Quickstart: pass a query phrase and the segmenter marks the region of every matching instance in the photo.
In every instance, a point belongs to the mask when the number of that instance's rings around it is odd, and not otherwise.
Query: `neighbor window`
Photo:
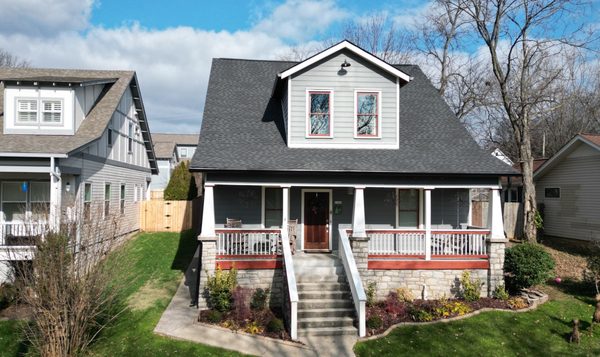
[[[46,219],[50,211],[50,182],[46,181],[32,181],[30,184],[30,193],[31,211],[33,215],[36,219]]]
[[[38,108],[38,101],[35,99],[17,99],[17,123],[25,123],[23,124],[32,123],[36,123],[38,119],[37,120]]]
[[[128,152],[131,153],[132,153],[133,149],[133,124],[131,123],[129,123],[128,130]]]
[[[126,188],[125,184],[121,184],[120,189],[120,213],[123,214],[124,214],[125,210],[125,198]]]
[[[310,91],[309,93],[308,114],[309,136],[331,136],[331,92],[327,91]]]
[[[282,223],[283,204],[282,189],[280,188],[265,188],[265,210],[264,214],[265,220],[265,228],[274,227],[281,227]]]
[[[107,144],[110,148],[113,145],[114,141],[113,135],[112,123],[109,123],[109,125],[107,131]]]
[[[47,123],[54,123],[54,124],[62,122],[62,107],[63,109],[62,101],[58,100],[42,100],[42,122]]]
[[[545,188],[545,198],[560,198],[561,194],[560,188]]]
[[[26,182],[2,182],[2,211],[4,215],[4,220],[9,222],[12,221],[24,221],[26,217],[27,203],[27,192],[29,189],[29,183],[25,181]]]
[[[92,191],[92,184],[90,183],[85,183],[84,188],[84,205],[83,209],[84,219],[86,220],[90,220],[91,218],[91,213]]]
[[[180,153],[180,157],[183,158],[187,158],[187,148],[181,148]]]
[[[356,135],[359,137],[377,137],[379,130],[379,96],[378,92],[356,92],[356,116],[355,120],[356,128]]]
[[[418,226],[419,212],[419,191],[416,189],[403,189],[398,191],[398,227],[408,227],[415,228]]]
[[[108,217],[110,213],[110,209],[111,189],[111,185],[109,184],[105,184],[104,197],[104,217]]]

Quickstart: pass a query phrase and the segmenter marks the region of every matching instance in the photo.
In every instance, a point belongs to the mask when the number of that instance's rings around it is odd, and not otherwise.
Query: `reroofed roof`
[[[68,155],[101,137],[127,88],[131,88],[146,149],[153,172],[157,170],[151,138],[149,134],[149,129],[135,71],[78,70],[66,69],[10,68],[0,68],[0,122],[0,155],[21,154],[59,154]],[[4,122],[3,104],[5,83],[10,84],[17,81],[30,82],[38,82],[38,85],[56,83],[69,84],[105,84],[105,87],[96,104],[87,115],[74,135],[3,134]]]
[[[199,143],[189,168],[198,171],[221,170],[293,171],[339,171],[426,174],[467,174],[512,175],[516,173],[510,166],[495,158],[479,147],[456,117],[417,65],[399,65],[394,67],[414,78],[400,89],[400,149],[311,149],[291,148],[287,147],[280,99],[272,97],[272,91],[278,74],[293,66],[297,62],[230,59],[213,59]]]

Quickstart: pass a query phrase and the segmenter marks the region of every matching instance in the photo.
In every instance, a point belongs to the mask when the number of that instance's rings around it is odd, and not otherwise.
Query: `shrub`
[[[183,161],[174,169],[168,184],[164,191],[164,200],[191,200],[197,197],[197,189],[193,175],[190,173],[187,161]]]
[[[376,299],[376,292],[377,284],[374,280],[367,285],[366,296],[367,299],[366,304],[367,307],[371,307],[375,305]]]
[[[461,316],[466,314],[472,311],[470,307],[464,303],[460,301],[455,301],[441,300],[439,306],[434,309],[434,316],[437,318],[446,318],[456,316]]]
[[[504,268],[510,288],[517,291],[523,288],[527,288],[544,282],[550,277],[555,265],[553,258],[538,244],[532,243],[523,243],[507,249],[506,251]]]
[[[282,320],[278,318],[274,318],[269,321],[269,322],[266,327],[268,332],[277,333],[281,333],[284,329],[284,324]]]
[[[529,306],[527,302],[524,298],[520,297],[515,297],[507,300],[507,302],[510,308],[516,310],[523,309]]]
[[[462,296],[465,300],[470,302],[479,300],[481,295],[481,288],[483,284],[480,279],[472,279],[470,271],[464,271],[460,280],[462,288]]]
[[[223,314],[219,311],[215,310],[210,310],[207,314],[207,320],[212,323],[216,324],[221,322],[223,318]]]
[[[0,286],[0,310],[4,309],[16,302],[18,296],[18,292],[16,288],[13,284],[7,283],[2,283]]]
[[[505,287],[505,285],[501,284],[503,285],[498,285],[493,292],[493,297],[496,299],[506,301],[510,298],[509,294]]]
[[[414,308],[410,313],[411,317],[414,321],[421,322],[428,322],[433,320],[434,318],[433,314],[426,310],[418,308]]]
[[[233,307],[233,315],[237,322],[241,322],[246,321],[250,319],[252,314],[251,313],[249,305],[250,294],[250,290],[239,286],[238,285],[232,293]]]
[[[591,255],[587,257],[587,265],[588,275],[590,279],[594,284],[596,289],[596,293],[600,295],[600,255]]]
[[[211,308],[222,312],[231,310],[232,294],[234,289],[237,284],[237,270],[233,267],[227,272],[221,271],[223,270],[218,266],[213,277],[209,276],[207,279],[208,299],[208,303]]]
[[[389,314],[395,316],[399,315],[404,313],[406,309],[405,303],[399,299],[398,293],[391,291],[384,302],[384,310]]]
[[[403,287],[401,287],[397,289],[396,290],[397,297],[400,302],[411,302],[414,300],[414,296],[411,291],[407,288]]]
[[[250,307],[254,310],[265,310],[267,306],[267,303],[270,292],[270,289],[265,289],[259,288],[254,291],[250,304]]]
[[[251,321],[245,328],[245,332],[252,334],[259,334],[263,332],[263,328],[255,321]]]
[[[383,324],[383,321],[381,317],[377,315],[372,315],[374,316],[369,317],[366,322],[366,326],[368,329],[375,330],[381,328]]]

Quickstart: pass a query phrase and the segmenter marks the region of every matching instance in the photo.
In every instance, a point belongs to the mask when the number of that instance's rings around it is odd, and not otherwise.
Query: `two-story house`
[[[187,161],[191,159],[195,152],[198,141],[198,134],[177,134],[153,133],[152,137],[159,173],[152,176],[152,181],[150,185],[151,195],[154,198],[162,198],[162,194],[168,183],[175,167],[183,161]]]
[[[9,260],[30,259],[35,238],[42,236],[47,229],[55,229],[65,222],[99,220],[117,217],[122,234],[139,229],[139,201],[145,200],[151,175],[158,171],[139,86],[135,72],[55,69],[21,69],[1,68],[0,74],[0,197],[0,276],[5,271]]]
[[[204,174],[204,206],[201,235],[202,251],[201,283],[218,266],[224,269],[237,267],[239,285],[271,288],[273,301],[282,303],[292,337],[314,334],[357,333],[352,321],[357,318],[358,334],[365,335],[364,286],[375,281],[380,299],[393,289],[405,287],[419,297],[455,296],[458,291],[458,279],[466,268],[485,283],[483,294],[488,295],[503,281],[504,236],[500,200],[500,176],[516,174],[513,169],[480,148],[456,117],[417,65],[391,65],[346,40],[301,62],[230,59],[215,59],[212,65],[199,143],[190,169]],[[471,227],[470,189],[490,190],[489,227]]]

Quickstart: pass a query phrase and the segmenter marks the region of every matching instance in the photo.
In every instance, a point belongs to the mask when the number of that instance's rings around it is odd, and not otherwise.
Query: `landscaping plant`
[[[372,315],[374,316],[369,317],[366,322],[366,327],[371,330],[376,330],[382,327],[383,323],[383,321],[381,317],[377,315]]]
[[[17,300],[17,296],[18,292],[14,284],[8,283],[2,283],[0,286],[0,310],[4,309],[13,304]]]
[[[197,189],[193,175],[189,171],[188,162],[184,160],[174,169],[168,184],[164,191],[164,200],[191,200],[197,197]]]
[[[264,310],[267,308],[267,304],[269,297],[270,291],[269,287],[265,289],[259,288],[254,291],[250,304],[250,307],[254,310]]]
[[[406,310],[406,304],[401,300],[396,292],[391,291],[383,303],[385,312],[394,317],[401,314],[403,314]]]
[[[403,287],[401,287],[397,289],[396,290],[397,297],[399,301],[409,303],[413,301],[414,300],[414,296],[411,291],[407,288]]]
[[[503,284],[502,285],[498,285],[493,292],[493,297],[496,299],[505,301],[509,299],[511,297]]]
[[[543,283],[550,277],[555,265],[554,259],[545,251],[541,245],[534,243],[519,244],[507,249],[505,256],[504,270],[507,275],[506,280],[510,289],[516,291]]]
[[[278,318],[273,318],[268,322],[267,327],[267,331],[274,333],[280,333],[285,330],[283,329],[285,328],[282,320]]]
[[[234,290],[237,285],[237,271],[234,266],[228,271],[223,271],[219,266],[215,271],[215,276],[207,276],[208,305],[213,309],[223,312],[231,310],[231,305],[233,297],[232,295]]]
[[[242,322],[246,321],[250,319],[252,315],[249,304],[250,294],[250,290],[239,286],[237,286],[234,290],[232,294],[233,306],[233,316],[237,322]]]
[[[471,302],[479,300],[481,296],[481,288],[483,284],[479,278],[473,279],[472,280],[470,271],[464,271],[460,280],[462,288],[462,297],[467,301]]]
[[[368,283],[366,291],[366,299],[367,297],[366,305],[367,307],[371,307],[375,305],[376,299],[376,293],[377,283],[374,281],[372,281]]]

